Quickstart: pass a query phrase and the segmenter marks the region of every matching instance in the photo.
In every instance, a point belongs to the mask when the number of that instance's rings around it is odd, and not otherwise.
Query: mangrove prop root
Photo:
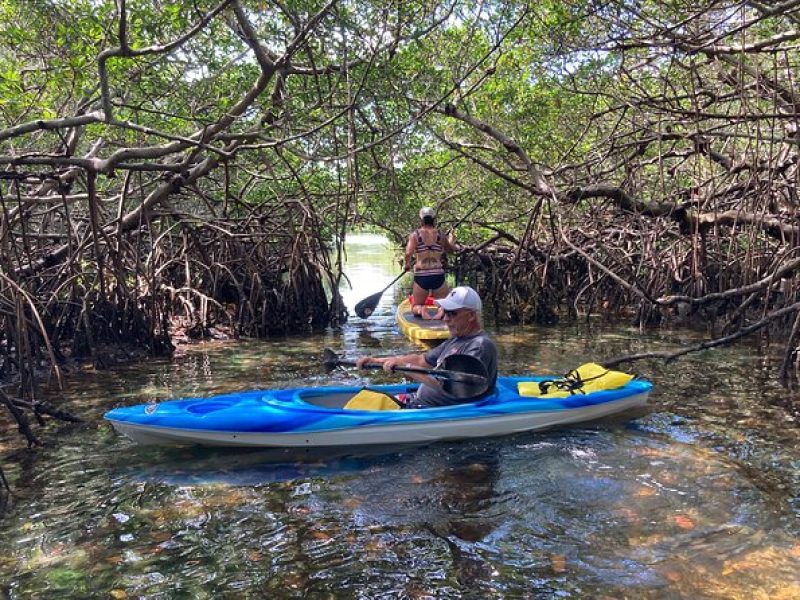
[[[211,201],[200,188],[194,189],[205,208],[199,213],[189,201],[182,212],[178,201],[166,211],[156,208],[140,215],[136,227],[117,228],[115,217],[138,191],[144,194],[148,184],[134,185],[135,178],[127,178],[130,186],[123,199],[101,195],[91,172],[88,201],[74,201],[60,188],[51,195],[36,196],[29,189],[39,182],[41,190],[51,190],[52,175],[32,173],[6,173],[14,204],[0,187],[0,382],[16,386],[20,392],[0,400],[30,445],[38,443],[27,418],[31,416],[41,423],[44,417],[78,421],[68,410],[34,400],[41,379],[61,388],[61,371],[89,359],[99,369],[129,358],[172,353],[175,335],[198,339],[215,335],[264,337],[312,330],[342,323],[347,318],[336,285],[336,269],[331,257],[341,257],[341,250],[331,253],[330,238],[316,212],[312,197],[280,198],[262,204],[246,202],[232,194],[222,206]]]

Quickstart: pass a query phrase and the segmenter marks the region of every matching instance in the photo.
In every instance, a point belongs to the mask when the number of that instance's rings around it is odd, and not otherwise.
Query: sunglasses
[[[444,310],[444,314],[443,312],[444,317],[454,318],[460,314],[457,309],[455,310]]]

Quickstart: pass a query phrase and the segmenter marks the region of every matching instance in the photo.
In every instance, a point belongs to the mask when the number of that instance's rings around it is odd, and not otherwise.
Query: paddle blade
[[[357,303],[354,310],[358,317],[365,319],[369,317],[373,313],[379,302],[383,292],[379,292],[364,299]]]
[[[446,357],[441,366],[445,370],[463,373],[472,376],[467,378],[458,378],[454,377],[443,380],[442,385],[444,391],[456,397],[465,399],[482,395],[488,388],[488,374],[486,369],[479,359],[468,355],[455,354]]]
[[[388,284],[383,290],[360,301],[355,307],[356,314],[361,318],[368,318],[374,311],[378,304],[383,293],[385,292],[405,275],[405,271],[403,271]]]

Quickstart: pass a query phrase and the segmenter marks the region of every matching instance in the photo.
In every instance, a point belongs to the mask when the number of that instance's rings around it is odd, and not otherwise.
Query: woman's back
[[[444,251],[441,233],[436,227],[424,225],[410,235],[414,238],[415,248],[415,255],[416,259],[414,271],[416,275],[431,275],[444,273],[443,257]]]

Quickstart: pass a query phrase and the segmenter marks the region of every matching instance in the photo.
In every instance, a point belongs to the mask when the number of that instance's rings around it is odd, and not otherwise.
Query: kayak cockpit
[[[298,392],[295,399],[304,403],[323,408],[336,409],[342,409],[347,402],[354,396],[354,391],[344,391],[333,393],[319,393],[312,390]]]
[[[301,403],[322,408],[333,409],[342,409],[357,393],[366,388],[362,387],[348,387],[339,389],[323,388],[313,388],[297,390],[293,396],[292,401],[296,403]],[[381,385],[374,388],[368,388],[394,396],[416,391],[417,385],[398,384],[400,385]]]

